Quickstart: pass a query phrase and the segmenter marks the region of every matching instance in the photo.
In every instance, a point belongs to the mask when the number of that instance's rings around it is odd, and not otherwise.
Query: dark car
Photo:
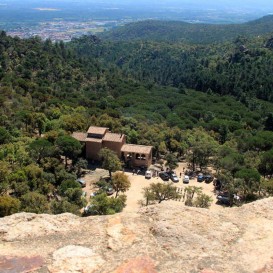
[[[197,178],[197,182],[203,182],[204,180],[204,175],[202,174],[198,174]]]
[[[240,196],[239,196],[235,194],[231,195],[227,192],[220,192],[217,196],[217,202],[221,204],[231,206],[235,203],[240,203]]]
[[[230,205],[230,198],[228,193],[221,193],[217,195],[217,202],[225,205]]]
[[[160,171],[159,176],[163,181],[169,181],[169,175],[165,172],[161,172]]]
[[[212,175],[204,175],[204,181],[207,183],[211,183],[213,180],[214,179]]]

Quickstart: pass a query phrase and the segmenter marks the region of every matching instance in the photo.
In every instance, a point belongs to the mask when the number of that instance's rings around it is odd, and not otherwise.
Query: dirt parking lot
[[[126,172],[131,182],[131,188],[126,192],[127,198],[127,205],[123,211],[130,212],[137,212],[140,207],[139,201],[143,199],[143,194],[142,192],[144,187],[148,187],[152,183],[158,183],[156,182],[166,183],[162,179],[158,177],[154,177],[150,179],[145,179],[144,175],[139,175],[133,174],[129,172]],[[204,193],[210,196],[213,200],[212,204],[210,208],[212,210],[218,210],[226,208],[217,204],[216,203],[217,199],[213,191],[213,183],[197,182],[197,179],[191,179],[189,184],[183,184],[183,175],[184,177],[183,169],[186,170],[186,163],[180,163],[178,168],[175,170],[179,179],[178,183],[170,182],[177,187],[183,189],[188,186],[193,186],[202,187]],[[88,194],[86,196],[89,202],[90,194],[98,190],[95,186],[94,183],[100,179],[100,178],[108,175],[108,171],[98,168],[94,171],[92,171],[83,177],[86,183],[86,187],[82,189]],[[178,176],[181,172],[181,177]]]
[[[163,183],[168,183],[163,181],[158,177],[154,177],[150,179],[145,179],[144,175],[134,175],[131,173],[127,173],[131,182],[131,188],[126,192],[127,198],[127,205],[124,209],[124,211],[129,212],[134,212],[138,211],[140,207],[139,202],[143,197],[142,191],[144,187],[148,187],[152,183],[162,182]],[[213,183],[197,182],[197,178],[190,180],[189,184],[183,184],[183,172],[181,171],[182,175],[179,179],[180,167],[176,171],[180,182],[176,183],[170,182],[175,186],[183,189],[188,186],[193,186],[202,187],[204,193],[210,196],[213,200],[212,204],[210,208],[212,210],[217,210],[224,208],[216,203],[217,199],[213,191]]]

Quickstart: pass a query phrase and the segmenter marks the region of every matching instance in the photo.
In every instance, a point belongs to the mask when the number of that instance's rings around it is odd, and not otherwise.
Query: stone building
[[[139,145],[131,144],[126,144],[126,135],[122,134],[113,133],[109,131],[109,128],[103,127],[99,127],[91,126],[86,133],[80,132],[76,132],[71,135],[85,145],[85,154],[87,159],[96,161],[100,160],[99,153],[102,148],[107,148],[115,152],[121,160],[125,162],[127,166],[132,167],[149,167],[152,162],[152,146]]]

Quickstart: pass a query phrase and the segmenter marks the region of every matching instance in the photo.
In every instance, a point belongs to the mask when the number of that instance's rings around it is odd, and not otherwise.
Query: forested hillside
[[[232,95],[245,102],[247,98],[254,97],[273,102],[272,92],[273,80],[271,76],[273,64],[273,49],[271,36],[263,36],[251,39],[244,36],[239,36],[234,41],[207,45],[190,45],[185,43],[147,42],[138,41],[134,42],[102,42],[90,43],[89,37],[84,37],[79,40],[75,40],[72,44],[81,56],[92,56],[99,59],[105,66],[114,65],[122,70],[123,75],[127,77],[132,77],[141,81],[167,86],[181,87],[182,86],[200,91],[217,93],[221,95]]]
[[[218,171],[218,175],[231,193],[243,193],[246,202],[272,194],[273,185],[272,180],[260,178],[273,176],[273,118],[272,73],[273,63],[272,40],[270,36],[262,36],[255,38],[239,37],[232,42],[204,45],[147,41],[143,42],[116,42],[104,41],[92,36],[86,36],[67,44],[42,41],[38,38],[24,40],[9,37],[1,31],[0,39],[0,217],[19,211],[61,213],[67,211],[77,213],[86,203],[79,185],[75,181],[87,163],[82,156],[82,145],[70,136],[73,131],[86,131],[89,125],[105,126],[114,132],[122,132],[126,134],[129,143],[152,145],[155,158],[163,158],[170,153],[178,159],[184,158],[196,169],[201,169],[211,165]]]
[[[241,35],[245,35],[249,37],[271,33],[272,31],[273,17],[271,14],[260,19],[242,24],[228,24],[230,25],[212,24],[190,23],[175,21],[158,21],[154,20],[142,21],[126,25],[101,34],[102,38],[112,41],[128,41],[139,40],[163,42],[182,42],[206,44],[218,42],[223,42],[232,40]]]

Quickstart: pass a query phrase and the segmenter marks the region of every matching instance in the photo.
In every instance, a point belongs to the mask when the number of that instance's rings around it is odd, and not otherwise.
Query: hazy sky
[[[42,6],[53,6],[62,4],[69,6],[69,3],[73,4],[84,5],[90,3],[111,5],[122,6],[151,6],[155,8],[163,6],[167,8],[172,7],[178,7],[180,8],[191,7],[204,9],[209,8],[232,8],[265,9],[273,9],[273,0],[22,0],[0,0],[0,5],[4,4],[8,5],[16,3],[27,6],[28,3],[35,4]]]

